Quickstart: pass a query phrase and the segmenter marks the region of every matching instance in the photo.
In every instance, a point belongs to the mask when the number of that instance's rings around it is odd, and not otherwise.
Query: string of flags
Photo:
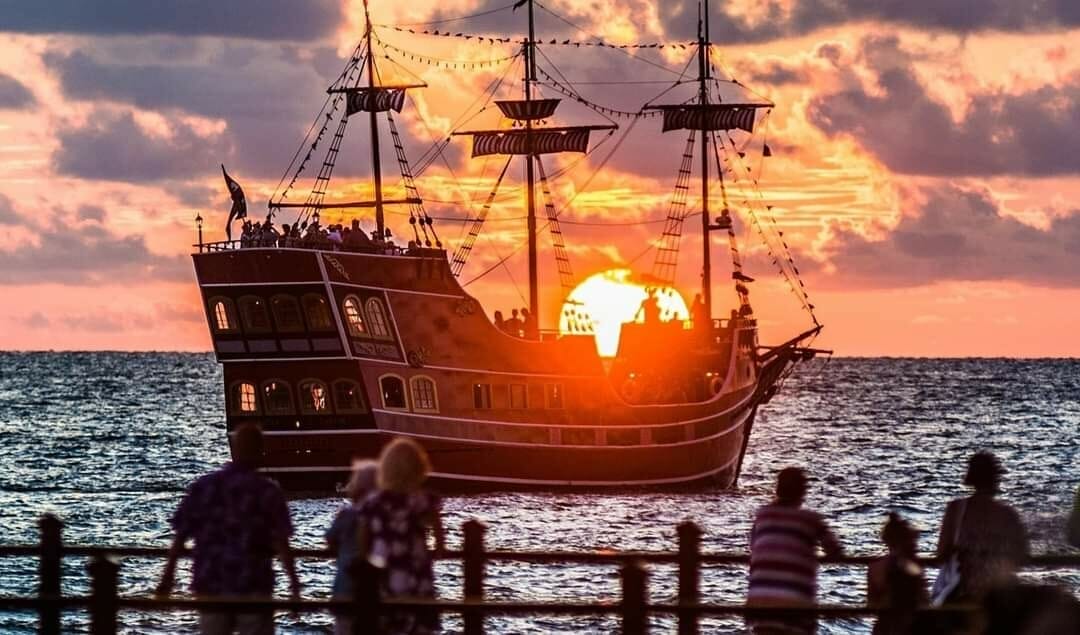
[[[618,49],[678,49],[682,50],[691,49],[697,46],[697,41],[679,42],[655,42],[616,44],[608,43],[601,40],[595,41],[581,41],[553,38],[549,40],[536,40],[536,44],[545,45],[570,46],[578,48],[583,47],[592,47]],[[418,35],[423,35],[456,38],[490,44],[511,43],[524,44],[527,40],[504,37],[498,37],[448,30],[428,29],[420,30],[406,27],[390,25],[385,25],[380,28],[388,28],[400,32]]]
[[[634,112],[615,109],[600,105],[587,100],[571,88],[564,85],[542,69],[538,67],[536,70],[545,78],[547,85],[566,96],[599,113],[610,116],[635,119],[640,118],[646,118],[661,115],[661,111],[638,111]]]
[[[424,63],[428,65],[451,69],[472,70],[477,70],[495,67],[505,62],[521,57],[521,51],[508,56],[483,60],[455,60],[440,58],[424,55],[403,49],[381,40],[379,42],[382,47],[412,61]]]

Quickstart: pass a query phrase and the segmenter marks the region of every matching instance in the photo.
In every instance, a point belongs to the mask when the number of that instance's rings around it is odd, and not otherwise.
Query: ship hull
[[[396,436],[416,439],[431,456],[433,482],[442,489],[678,488],[705,484],[722,489],[736,484],[755,415],[790,360],[781,354],[765,364],[757,359],[756,325],[749,319],[733,320],[723,328],[694,333],[675,323],[623,334],[639,347],[624,346],[612,365],[600,360],[591,337],[556,335],[530,341],[498,330],[449,272],[444,252],[413,257],[256,248],[195,254],[195,264],[215,351],[224,368],[227,430],[251,421],[265,430],[263,471],[289,491],[331,494],[343,484],[354,459],[377,457],[382,447]]]

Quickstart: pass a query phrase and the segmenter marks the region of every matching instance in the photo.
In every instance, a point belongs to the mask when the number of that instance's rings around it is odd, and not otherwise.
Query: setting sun
[[[642,305],[651,292],[657,300],[661,321],[689,319],[688,308],[681,294],[670,286],[651,287],[636,279],[632,271],[628,269],[611,269],[593,275],[583,281],[567,296],[561,311],[559,330],[564,334],[594,333],[599,354],[605,357],[612,357],[617,353],[621,328],[624,323],[644,320]]]

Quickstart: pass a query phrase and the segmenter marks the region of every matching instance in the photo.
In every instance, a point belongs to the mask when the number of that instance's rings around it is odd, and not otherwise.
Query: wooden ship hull
[[[289,490],[329,492],[346,480],[352,459],[376,456],[383,445],[396,436],[413,437],[430,452],[435,483],[451,489],[678,486],[707,483],[726,488],[736,483],[757,409],[772,393],[775,382],[802,353],[794,345],[759,356],[754,320],[741,319],[700,332],[662,323],[651,333],[641,325],[627,325],[619,356],[606,365],[597,353],[592,336],[555,336],[530,341],[499,331],[451,273],[444,250],[424,249],[407,256],[300,249],[256,248],[214,250],[209,244],[193,257],[217,359],[223,366],[228,430],[250,420],[260,424],[267,435],[263,471]],[[649,375],[678,393],[659,394],[657,385],[638,382]],[[679,377],[654,372],[661,365],[677,370]]]

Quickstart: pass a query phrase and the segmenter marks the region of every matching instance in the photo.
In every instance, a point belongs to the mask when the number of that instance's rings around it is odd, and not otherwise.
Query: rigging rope
[[[561,285],[566,293],[574,289],[574,278],[558,217],[553,202],[547,176],[543,167],[543,163],[540,156],[536,156],[536,160],[547,219]]]
[[[454,276],[459,276],[479,235],[496,194],[501,183],[506,174],[514,156],[510,156],[507,160],[483,207],[474,220],[472,226],[466,239],[454,254],[451,263],[451,271]]]
[[[687,214],[686,202],[689,191],[689,182],[692,168],[693,150],[697,130],[690,130],[682,156],[677,178],[669,205],[669,209],[665,226],[660,238],[660,242],[652,270],[652,276],[667,285],[673,284],[677,267],[682,230]]]
[[[465,20],[490,15],[513,8],[517,2],[515,1],[503,6],[471,14],[422,22],[408,23],[380,24],[375,26],[396,28],[398,27],[421,26],[441,24]]]

